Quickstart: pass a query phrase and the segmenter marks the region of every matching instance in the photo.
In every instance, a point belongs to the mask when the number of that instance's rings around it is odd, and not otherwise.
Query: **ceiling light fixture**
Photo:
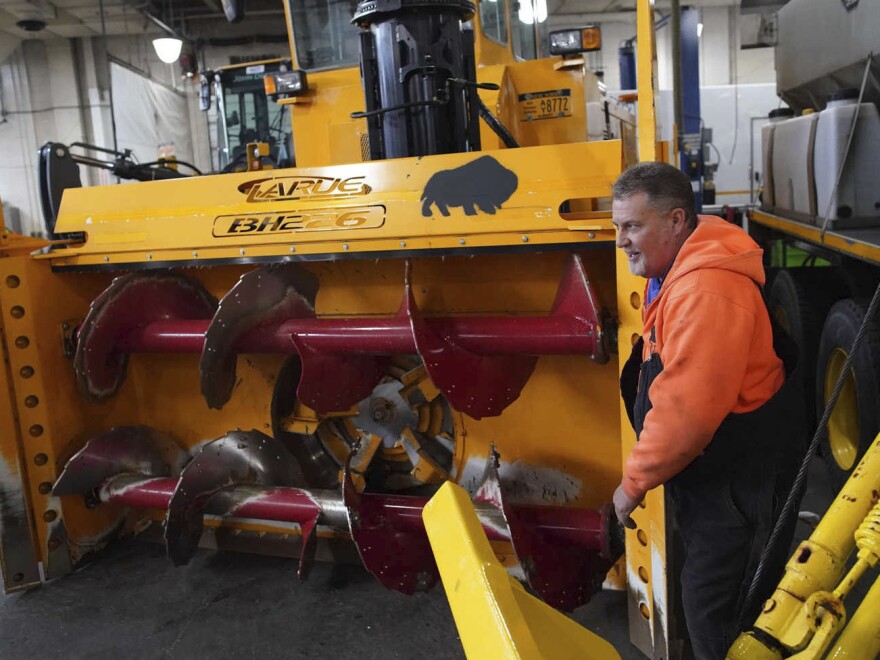
[[[521,23],[527,24],[542,23],[547,20],[548,15],[547,0],[521,0],[518,11],[518,17]]]
[[[152,40],[153,46],[157,55],[161,61],[170,64],[176,62],[179,58],[183,43],[181,39],[173,37],[163,37]]]

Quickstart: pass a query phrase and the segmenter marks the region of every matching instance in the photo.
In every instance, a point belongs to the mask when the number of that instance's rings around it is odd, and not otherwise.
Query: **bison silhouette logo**
[[[489,156],[483,156],[458,168],[436,172],[428,181],[421,197],[423,202],[422,213],[426,218],[434,215],[430,206],[435,205],[443,216],[450,216],[449,207],[462,207],[467,216],[477,215],[477,207],[484,213],[493,214],[508,200],[518,186],[518,177],[514,172],[505,168],[496,160]]]

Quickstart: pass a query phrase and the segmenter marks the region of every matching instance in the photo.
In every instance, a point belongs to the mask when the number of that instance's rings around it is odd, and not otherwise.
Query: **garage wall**
[[[775,83],[775,67],[772,48],[741,50],[739,38],[739,7],[703,7],[702,12],[703,32],[700,41],[701,73],[701,84],[707,86],[743,83]],[[605,82],[609,90],[620,90],[618,50],[622,42],[633,38],[636,32],[635,12],[619,12],[607,14],[570,14],[548,17],[546,30],[563,29],[598,23],[602,28],[603,45],[598,58],[604,70]],[[671,28],[668,23],[656,32],[659,85],[660,89],[670,89],[672,84]]]
[[[145,145],[173,141],[184,145],[188,160],[204,171],[211,170],[205,117],[198,110],[198,80],[182,77],[179,66],[163,64],[156,57],[148,35],[102,39],[44,40],[34,39],[22,41],[0,64],[0,161],[0,199],[10,218],[18,218],[22,232],[41,235],[43,231],[37,188],[36,165],[38,148],[48,140],[62,143],[83,142],[112,148],[114,144],[111,105],[112,82],[109,61],[113,60],[126,68],[128,80],[136,80],[156,98],[164,93],[177,100],[173,110],[166,109],[158,113],[167,116],[168,137],[159,136],[162,130],[138,138],[132,130],[117,138],[138,142],[143,154],[138,154],[142,161],[156,160],[156,149]],[[127,120],[133,113],[130,103],[137,102],[129,84],[114,94],[123,115],[121,123],[131,126]],[[84,185],[111,184],[117,182],[104,171],[80,168]],[[138,92],[142,99],[148,98],[149,92]],[[119,147],[127,146],[120,139]]]
[[[75,69],[76,52],[70,41],[41,41],[31,40],[22,43],[0,66],[0,95],[3,112],[0,127],[0,195],[5,207],[13,207],[19,211],[9,214],[19,216],[22,230],[27,233],[39,233],[42,228],[37,192],[36,169],[36,157],[39,146],[50,140],[68,143],[84,140],[83,112]]]
[[[189,116],[185,93],[162,84],[118,63],[111,62],[110,70],[114,101],[113,111],[115,120],[117,142],[121,148],[131,149],[138,162],[144,163],[156,161],[161,147],[167,156],[173,153],[175,157],[193,164],[194,158],[189,122],[180,120]]]

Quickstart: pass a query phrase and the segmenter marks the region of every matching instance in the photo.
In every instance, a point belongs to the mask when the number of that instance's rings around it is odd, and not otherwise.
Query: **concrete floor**
[[[118,543],[103,553],[100,558],[71,575],[33,591],[0,598],[0,659],[13,660],[63,658],[73,660],[114,660],[292,658],[458,659],[464,656],[442,588],[410,597],[383,589],[362,567],[316,563],[307,582],[296,581],[296,561],[250,555],[201,551],[186,567],[174,568],[166,558],[162,546],[134,541]],[[605,592],[575,612],[574,619],[616,644],[625,659],[642,657],[629,643],[622,621],[626,620],[625,593]]]
[[[410,597],[385,590],[362,567],[316,563],[308,580],[299,584],[294,560],[201,550],[186,567],[172,567],[161,546],[140,541],[114,543],[95,560],[69,576],[29,592],[0,597],[0,659],[5,660],[116,660],[270,658],[461,658],[465,657],[441,586],[431,592]],[[573,619],[609,640],[626,660],[644,657],[628,642],[625,593],[603,592],[573,613]],[[821,513],[832,496],[819,466],[814,466],[804,508]],[[811,529],[799,523],[798,538],[806,537]]]

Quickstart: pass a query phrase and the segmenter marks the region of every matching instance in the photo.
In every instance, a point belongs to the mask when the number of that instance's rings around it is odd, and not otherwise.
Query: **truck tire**
[[[839,399],[820,440],[820,449],[833,489],[839,490],[880,429],[880,322],[874,318],[853,361]],[[821,416],[864,317],[867,306],[850,299],[843,299],[833,305],[825,321],[819,345],[816,378],[816,414]]]
[[[821,318],[817,296],[811,296],[807,274],[800,271],[813,269],[779,270],[775,277],[768,298],[768,306],[775,319],[790,336],[797,345],[799,350],[798,366],[793,377],[799,380],[803,388],[805,411],[810,430],[814,428],[816,418],[815,391],[816,358],[821,332]]]

